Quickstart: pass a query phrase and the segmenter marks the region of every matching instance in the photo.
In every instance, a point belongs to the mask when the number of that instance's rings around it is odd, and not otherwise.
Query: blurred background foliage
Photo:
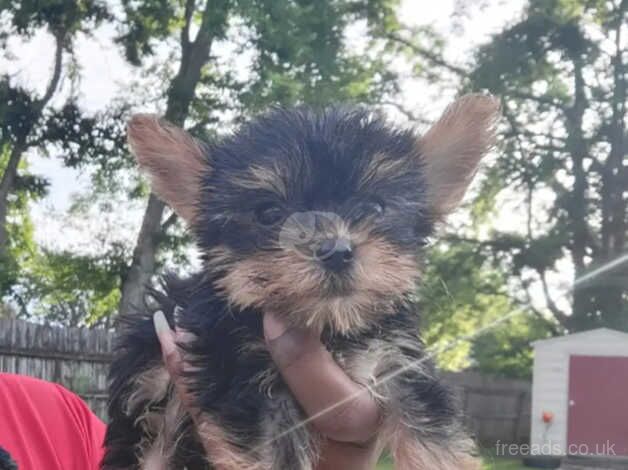
[[[601,326],[628,330],[628,263],[620,263],[583,283],[575,280],[625,255],[628,230],[628,162],[626,158],[627,0],[527,0],[518,15],[467,56],[453,60],[445,52],[449,38],[428,26],[419,26],[401,17],[397,0],[161,0],[108,2],[93,0],[0,1],[0,253],[0,314],[62,325],[112,328],[117,313],[128,311],[143,298],[144,286],[166,269],[183,270],[195,260],[191,239],[173,213],[150,193],[127,152],[123,124],[132,110],[150,109],[208,140],[216,139],[248,117],[272,105],[366,103],[421,129],[431,117],[408,106],[403,93],[408,86],[422,86],[449,96],[471,90],[488,90],[501,98],[504,113],[499,146],[487,163],[465,206],[442,231],[442,237],[425,251],[423,283],[417,293],[423,320],[423,337],[436,353],[441,367],[453,370],[471,368],[515,378],[530,375],[531,340]],[[133,79],[103,108],[95,111],[82,104],[83,71],[79,52],[82,42],[100,41],[104,30],[109,32]],[[34,170],[37,159],[47,159],[59,168],[72,169],[90,182],[75,193],[67,210],[48,214],[53,223],[43,225],[32,209],[45,203],[56,173]],[[13,69],[15,42],[27,43],[40,33],[49,37],[49,75],[38,84],[20,79]],[[458,2],[456,25],[460,18],[489,11],[499,0]],[[63,243],[78,230],[80,243]],[[57,243],[42,243],[37,235],[43,233]]]

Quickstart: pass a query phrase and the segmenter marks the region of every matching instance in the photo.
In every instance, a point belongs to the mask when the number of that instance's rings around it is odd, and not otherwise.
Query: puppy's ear
[[[189,224],[193,224],[195,220],[201,191],[201,179],[203,174],[207,172],[209,168],[206,154],[202,144],[183,130],[153,115],[139,114],[132,117],[128,124],[127,131],[129,145],[139,165],[150,176],[153,192],[169,205],[182,218]]]
[[[450,105],[439,119],[419,141],[419,148],[424,165],[428,189],[429,205],[437,216],[444,216],[456,207],[461,200],[478,167],[481,158],[488,152],[495,142],[495,129],[497,120],[500,114],[500,104],[498,98],[480,94],[469,94],[460,98]]]

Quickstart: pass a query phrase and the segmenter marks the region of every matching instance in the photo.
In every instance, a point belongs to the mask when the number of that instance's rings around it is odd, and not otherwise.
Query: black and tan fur
[[[265,347],[262,332],[262,312],[272,311],[293,325],[315,329],[346,373],[369,389],[382,408],[383,422],[377,437],[380,446],[389,448],[399,470],[451,470],[481,468],[473,455],[473,445],[461,427],[459,413],[451,393],[438,378],[418,336],[419,315],[412,301],[420,271],[419,254],[436,223],[456,206],[492,141],[499,106],[494,98],[470,94],[457,100],[423,137],[390,126],[381,116],[363,109],[275,110],[242,127],[237,133],[213,145],[198,142],[184,132],[151,116],[137,116],[129,124],[129,141],[141,167],[151,176],[154,190],[188,223],[204,255],[204,270],[185,279],[167,275],[162,289],[154,290],[147,306],[123,321],[117,357],[111,372],[109,420],[103,469],[311,470],[316,466],[319,437],[313,428],[299,424],[306,418],[280,378]],[[155,309],[163,310],[171,324],[187,334],[182,348],[190,368],[187,379],[202,414],[202,428],[194,430],[162,366],[160,350],[150,317]],[[330,270],[317,250],[324,238],[349,243],[352,257],[340,272]],[[198,439],[204,439],[207,456]]]

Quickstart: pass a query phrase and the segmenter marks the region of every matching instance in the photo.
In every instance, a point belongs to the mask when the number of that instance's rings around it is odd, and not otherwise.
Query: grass
[[[529,468],[524,467],[520,460],[515,459],[495,458],[485,458],[484,467],[487,470],[529,470]]]
[[[523,466],[520,460],[515,459],[499,458],[490,455],[484,456],[484,470],[530,470]],[[393,463],[388,459],[384,459],[377,465],[377,470],[393,470],[394,468]]]
[[[524,467],[520,459],[511,458],[497,457],[494,454],[494,452],[487,451],[482,453],[484,462],[484,466],[485,470],[529,470],[529,467]]]

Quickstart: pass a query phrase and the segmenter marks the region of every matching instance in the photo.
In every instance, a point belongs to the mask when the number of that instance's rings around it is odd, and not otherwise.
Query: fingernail
[[[157,311],[153,316],[153,321],[156,333],[159,335],[166,333],[170,331],[170,327],[164,314],[162,311]]]
[[[264,329],[265,335],[267,340],[271,341],[279,337],[285,333],[288,327],[275,316],[273,314],[267,313],[264,316]]]

